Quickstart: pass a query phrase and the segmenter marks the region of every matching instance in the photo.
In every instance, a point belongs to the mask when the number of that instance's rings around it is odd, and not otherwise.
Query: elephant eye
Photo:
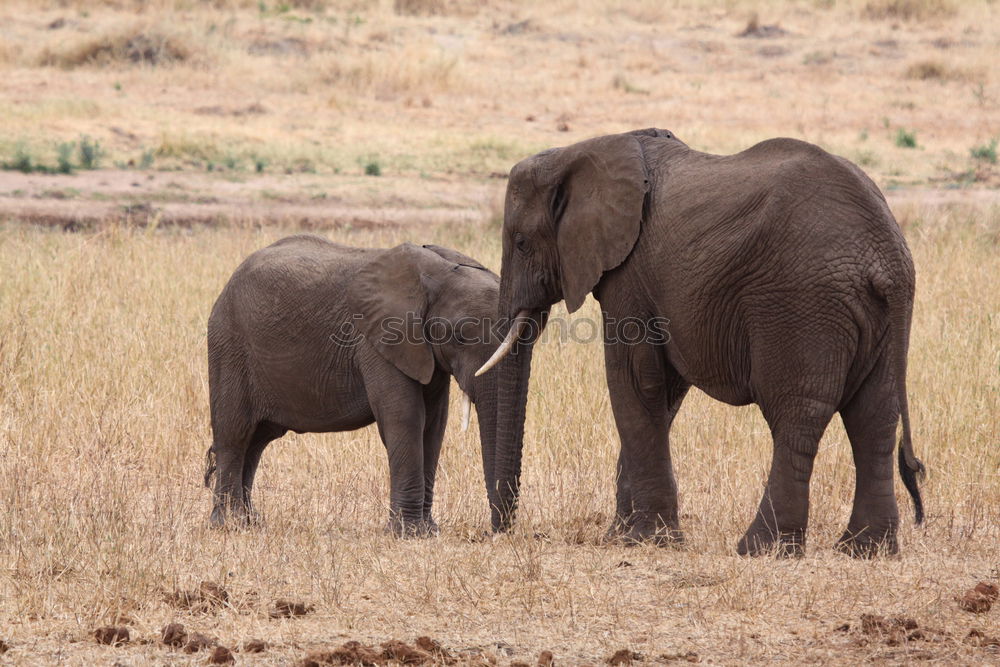
[[[519,232],[514,233],[514,243],[517,250],[523,253],[527,252],[528,246],[528,240]]]

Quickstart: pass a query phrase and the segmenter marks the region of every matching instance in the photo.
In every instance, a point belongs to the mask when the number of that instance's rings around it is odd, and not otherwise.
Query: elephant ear
[[[384,252],[358,272],[348,287],[347,300],[352,312],[361,317],[353,322],[367,342],[384,358],[409,377],[423,384],[430,383],[435,365],[432,348],[424,338],[422,326],[431,297],[429,293],[438,282],[437,270],[443,262],[426,250],[410,243],[405,243]]]
[[[564,167],[556,172],[562,176],[552,196],[552,213],[555,220],[563,295],[569,312],[575,312],[598,283],[604,273],[620,265],[631,251],[639,235],[645,198],[649,188],[649,179],[641,144],[634,135],[622,134],[596,138],[567,147],[553,155]]]

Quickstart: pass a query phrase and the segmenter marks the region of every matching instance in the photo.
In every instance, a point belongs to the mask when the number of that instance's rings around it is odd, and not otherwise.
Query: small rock
[[[235,663],[235,659],[231,651],[226,647],[219,645],[214,648],[208,659],[208,664],[220,665]]]
[[[243,642],[241,649],[242,652],[251,653],[264,653],[269,647],[267,643],[261,640],[255,639],[254,639]]]
[[[554,656],[552,652],[547,650],[540,651],[537,661],[537,667],[549,667],[553,664],[554,660]]]
[[[0,655],[1,655],[7,652],[10,648],[9,644],[2,640],[0,640]]]
[[[115,645],[127,643],[130,639],[129,631],[126,627],[120,626],[106,626],[94,630],[94,637],[98,643],[108,645]]]
[[[563,121],[558,123],[556,129],[560,132],[567,132],[571,129],[567,122]]]

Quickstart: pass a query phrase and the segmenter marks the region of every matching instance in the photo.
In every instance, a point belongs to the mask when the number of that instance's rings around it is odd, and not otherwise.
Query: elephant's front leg
[[[388,530],[398,536],[422,536],[427,534],[427,528],[423,520],[426,481],[424,471],[424,442],[425,422],[424,403],[420,384],[400,375],[393,391],[377,392],[378,397],[372,406],[381,438],[387,450],[390,481],[390,513]]]
[[[669,444],[669,428],[689,386],[667,362],[660,346],[646,343],[628,344],[610,342],[605,349],[606,372],[612,406],[621,442],[621,449],[618,466],[615,521],[609,533],[618,535],[628,541],[652,540],[659,544],[678,543],[684,541],[678,518],[678,492],[673,472]]]
[[[425,420],[423,442],[424,499],[422,519],[428,533],[437,535],[438,527],[432,516],[432,511],[436,473],[447,420],[450,383],[450,375],[442,371],[437,371],[430,384],[424,387],[424,398]]]

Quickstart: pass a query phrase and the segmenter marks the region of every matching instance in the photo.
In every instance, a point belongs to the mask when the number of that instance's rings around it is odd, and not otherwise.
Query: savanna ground
[[[270,644],[263,654],[235,653],[238,663],[285,664],[352,639],[371,644],[428,634],[462,659],[533,663],[544,649],[560,664],[599,664],[622,648],[636,661],[771,662],[1000,662],[1000,653],[965,639],[972,628],[1000,637],[1000,609],[972,615],[952,599],[981,580],[1000,580],[1000,201],[996,160],[1000,7],[988,1],[909,0],[547,3],[422,1],[399,2],[126,0],[6,0],[0,8],[0,325],[0,639],[3,664],[205,663],[207,652],[187,654],[159,643],[162,626],[177,621],[234,649],[251,638]],[[917,529],[900,485],[902,557],[863,562],[836,555],[830,547],[847,522],[854,488],[850,448],[836,418],[822,442],[813,478],[808,555],[801,560],[740,559],[733,548],[759,501],[770,455],[770,434],[756,409],[726,407],[693,390],[675,423],[673,445],[688,545],[679,550],[601,545],[612,506],[617,439],[604,387],[601,345],[549,339],[537,349],[527,424],[522,512],[514,534],[483,538],[488,518],[475,431],[449,424],[435,504],[441,537],[401,542],[384,535],[388,471],[376,431],[285,437],[265,453],[255,494],[266,524],[244,533],[208,530],[209,492],[200,483],[209,439],[204,327],[212,301],[243,256],[293,230],[314,229],[347,244],[388,246],[405,240],[453,246],[499,269],[498,221],[505,173],[521,156],[591,136],[645,126],[668,127],[696,149],[732,153],[770,136],[802,137],[856,161],[885,189],[913,251],[918,277],[908,383],[915,447],[928,466],[926,527]],[[227,604],[191,609],[170,596],[204,580],[228,589]],[[911,616],[925,633],[865,634],[859,619],[868,613]],[[96,644],[92,630],[111,623],[127,625],[133,641],[117,648]],[[315,607],[303,617],[275,620],[269,613],[281,597]],[[598,314],[592,302],[573,321]]]

